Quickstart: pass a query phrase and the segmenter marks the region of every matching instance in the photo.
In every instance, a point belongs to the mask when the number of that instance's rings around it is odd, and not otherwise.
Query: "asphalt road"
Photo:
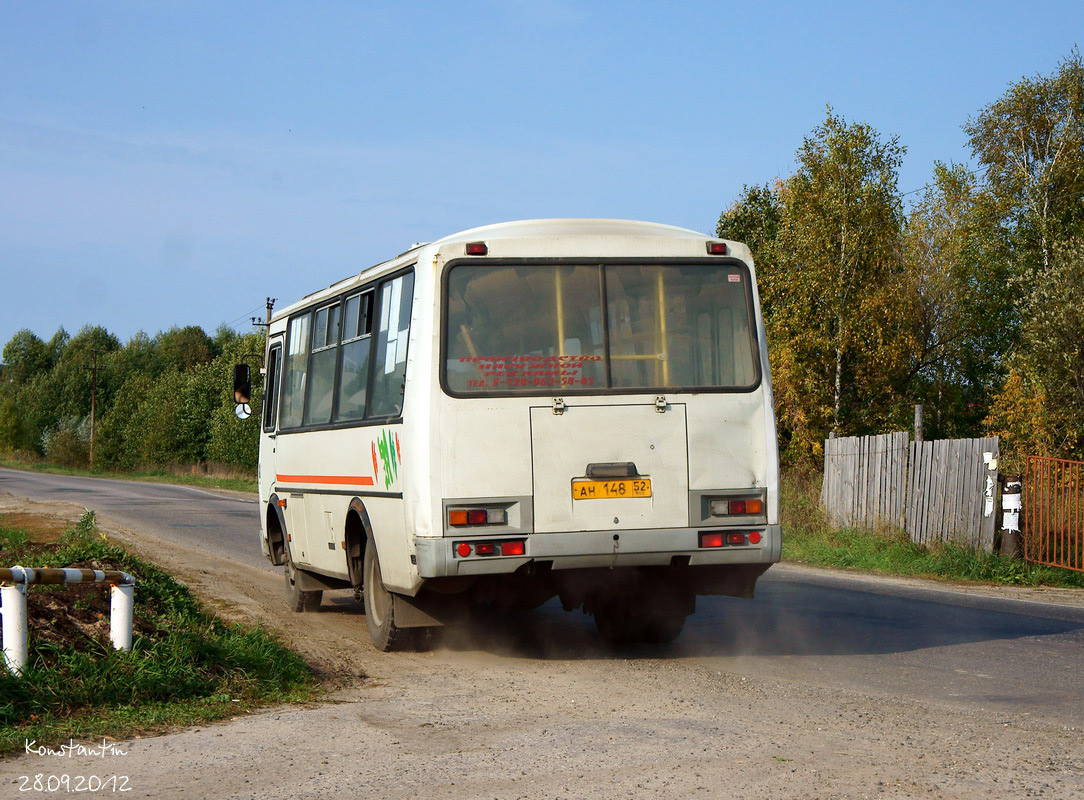
[[[0,491],[42,502],[66,502],[85,507],[128,526],[148,532],[165,539],[187,541],[226,558],[251,565],[272,568],[260,551],[258,539],[259,522],[255,497],[239,493],[213,492],[193,487],[107,479],[64,476],[0,469]]]
[[[880,697],[912,699],[1003,716],[1007,723],[1031,719],[1084,729],[1084,608],[968,593],[933,585],[847,575],[784,565],[774,567],[759,583],[757,599],[702,598],[676,644],[647,654],[648,659],[692,661],[704,668],[732,675],[790,680],[825,688]],[[246,496],[226,496],[189,487],[37,474],[0,469],[0,491],[35,500],[77,503],[128,526],[165,538],[193,543],[223,559],[273,569],[258,550],[256,501]],[[611,657],[598,646],[592,621],[578,613],[568,614],[552,603],[478,639],[474,647],[496,658],[595,659]],[[324,605],[334,607],[347,601],[329,594]],[[448,652],[447,658],[466,658],[462,650]]]

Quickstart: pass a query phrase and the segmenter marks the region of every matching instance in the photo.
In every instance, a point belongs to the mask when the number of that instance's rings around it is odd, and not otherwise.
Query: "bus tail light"
[[[498,556],[524,556],[526,548],[524,540],[507,540],[505,541],[461,542],[454,543],[453,550],[456,555],[461,558],[467,558],[473,556],[487,557]]]
[[[502,556],[521,556],[525,554],[525,543],[522,541],[506,541],[500,543],[500,551]]]
[[[699,548],[717,548],[721,547],[755,545],[760,544],[763,538],[762,534],[756,531],[748,532],[702,531],[699,535]]]
[[[488,254],[488,245],[484,242],[471,242],[466,244],[465,249],[467,255],[480,256],[484,256]]]
[[[711,255],[726,255],[727,251],[727,246],[725,242],[717,241],[709,241],[707,244],[707,252]]]
[[[762,499],[712,499],[710,503],[710,513],[712,517],[759,515],[764,514],[764,503]]]
[[[456,527],[494,525],[507,525],[507,510],[503,508],[454,508],[448,510],[448,522],[450,526]]]

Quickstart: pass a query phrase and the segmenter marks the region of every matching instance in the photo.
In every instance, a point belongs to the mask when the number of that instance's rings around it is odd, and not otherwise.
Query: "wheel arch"
[[[350,500],[344,524],[344,536],[347,567],[350,583],[356,587],[362,586],[364,581],[364,558],[365,552],[373,536],[371,524],[363,501],[356,497]]]
[[[277,567],[285,564],[286,556],[286,545],[285,540],[287,529],[283,511],[279,504],[278,494],[272,494],[269,499],[265,515],[265,527],[267,534],[270,562]]]

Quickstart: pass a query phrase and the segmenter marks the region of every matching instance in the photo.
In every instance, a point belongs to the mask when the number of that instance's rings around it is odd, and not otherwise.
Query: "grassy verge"
[[[871,531],[848,528],[833,528],[819,505],[820,476],[784,476],[781,497],[781,515],[783,522],[783,558],[788,561],[901,576],[925,577],[953,581],[1009,585],[1084,588],[1084,573],[1033,564],[996,553],[977,553],[951,544],[928,548],[913,544],[904,532],[891,530]]]
[[[226,623],[204,611],[185,588],[160,569],[106,542],[94,527],[93,514],[88,512],[78,526],[48,545],[36,542],[23,530],[7,527],[0,516],[0,564],[119,569],[136,576],[134,645],[130,653],[115,651],[109,640],[109,591],[101,585],[33,587],[27,594],[30,629],[29,669],[18,679],[0,667],[0,756],[22,751],[25,739],[53,747],[73,739],[119,738],[234,716],[262,705],[313,700],[320,689],[304,661],[262,630]]]
[[[222,476],[195,474],[188,474],[179,470],[165,468],[128,473],[72,468],[55,465],[39,460],[7,454],[0,454],[0,467],[52,474],[186,485],[255,493],[257,489],[257,481],[255,476],[226,475]]]

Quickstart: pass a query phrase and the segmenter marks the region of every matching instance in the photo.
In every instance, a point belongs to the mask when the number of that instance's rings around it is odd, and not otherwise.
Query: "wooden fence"
[[[910,442],[906,432],[877,436],[830,439],[825,442],[825,468],[821,501],[835,525],[873,528],[885,526],[905,530],[913,541],[924,544],[951,542],[975,549],[993,551],[998,447],[997,438]]]

